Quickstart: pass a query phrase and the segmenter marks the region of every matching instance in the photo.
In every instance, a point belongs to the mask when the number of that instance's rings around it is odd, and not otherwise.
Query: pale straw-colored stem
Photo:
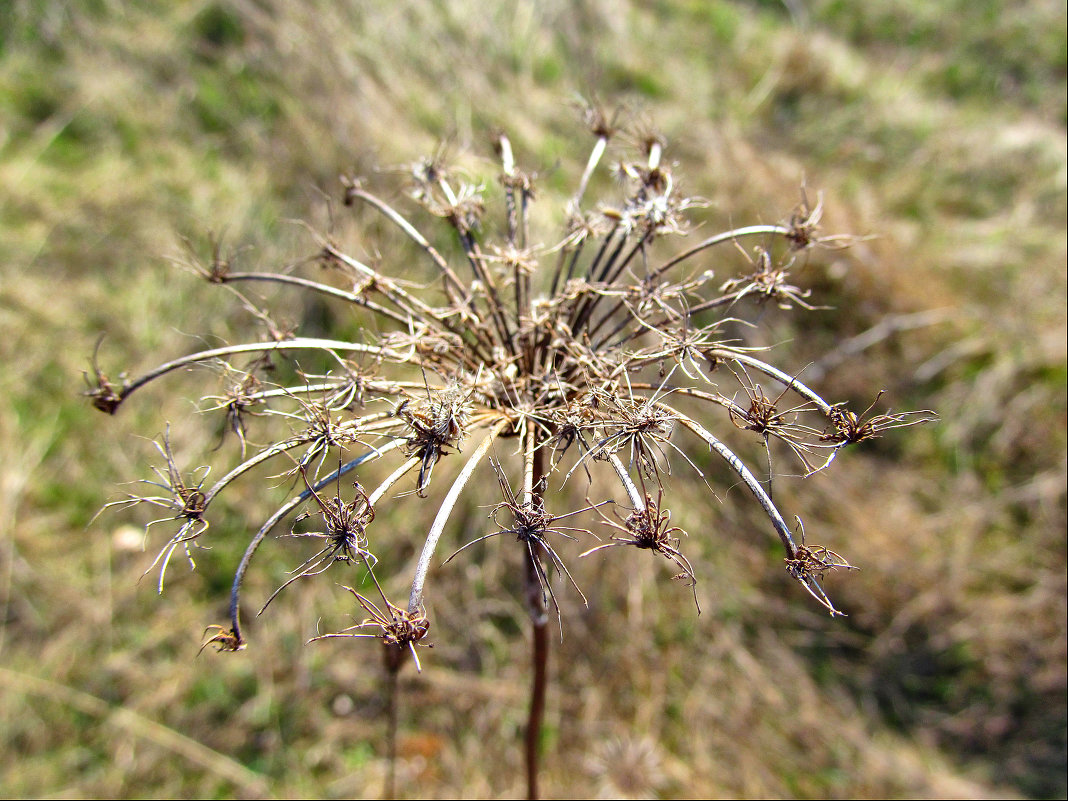
[[[609,462],[613,467],[625,489],[631,502],[634,511],[640,513],[645,509],[646,504],[645,499],[629,474],[626,468],[616,454],[612,453],[608,455]]]
[[[592,176],[606,149],[607,143],[607,138],[603,136],[599,136],[589,157],[577,190],[572,199],[571,203],[573,210],[577,213],[589,181]]]
[[[460,495],[470,479],[475,469],[489,451],[495,440],[512,423],[508,418],[502,418],[491,426],[486,436],[472,454],[451,487],[440,507],[428,534],[418,561],[411,589],[408,607],[409,613],[417,613],[422,607],[424,586],[427,574],[439,539]]]
[[[742,480],[758,501],[771,521],[787,552],[788,558],[794,558],[797,550],[790,530],[774,503],[759,481],[737,455],[696,421],[677,411],[672,410],[679,422],[704,441],[721,457]]]
[[[309,395],[324,394],[353,386],[352,380],[339,380],[314,384],[305,384],[287,387],[282,387],[250,393],[242,398],[250,402],[264,401],[276,398],[294,397],[300,395]],[[360,382],[359,388],[366,393],[392,396],[401,395],[407,390],[424,391],[428,385],[421,381],[398,382],[374,380]],[[431,392],[442,388],[430,385]]]
[[[426,304],[409,293],[393,280],[384,276],[369,266],[344,253],[331,245],[327,244],[323,250],[331,257],[336,259],[373,282],[376,289],[406,313],[422,321],[439,320],[439,315]]]
[[[811,402],[824,414],[829,416],[834,407],[813,390],[798,380],[796,376],[792,376],[765,362],[749,355],[732,350],[715,349],[710,351],[707,355],[715,359],[732,360],[753,368],[778,381]]]
[[[286,441],[275,445],[244,461],[233,469],[222,478],[205,494],[204,507],[206,508],[217,495],[227,486],[243,474],[279,454],[316,439],[311,435],[298,435]],[[375,420],[387,417],[393,417],[392,412],[375,413],[357,421],[348,421],[338,426],[339,430],[352,428],[353,424],[362,425]],[[391,443],[381,448],[372,448],[372,453],[376,452],[380,454],[392,449],[397,444]],[[329,481],[338,476],[339,472],[335,471],[323,481]]]
[[[367,503],[369,507],[373,507],[389,490],[393,486],[405,475],[421,463],[422,459],[418,456],[413,456],[406,461],[389,476],[368,496]],[[404,440],[398,440],[397,445],[401,444]]]
[[[226,274],[223,279],[224,284],[242,281],[254,281],[284,284],[294,286],[358,305],[375,313],[393,320],[403,325],[407,325],[407,318],[403,315],[374,303],[359,294],[343,290],[318,282],[296,276],[274,273],[237,272]]]
[[[312,492],[307,489],[286,503],[267,519],[247,546],[235,574],[231,592],[230,610],[232,625],[232,631],[238,642],[242,642],[239,623],[239,605],[241,584],[253,557],[264,539],[272,529],[301,503],[311,496]],[[404,440],[398,440],[363,454],[314,484],[313,489],[317,491],[341,475],[364,463],[380,457],[401,445]]]
[[[735,229],[712,236],[699,243],[692,248],[674,257],[656,270],[653,275],[658,276],[680,263],[690,258],[703,250],[747,236],[774,235],[786,236],[790,234],[793,229],[779,225],[753,225]]]
[[[359,352],[382,356],[388,354],[385,349],[375,346],[358,343],[314,338],[296,338],[272,342],[250,343],[220,347],[191,354],[163,364],[124,385],[119,394],[120,400],[124,400],[136,390],[167,373],[191,365],[233,355],[261,352],[265,353],[295,350],[307,350]]]
[[[370,204],[397,226],[411,239],[425,251],[445,277],[449,283],[462,297],[466,305],[469,300],[469,296],[464,285],[452,270],[446,261],[419,231],[413,226],[398,212],[382,200],[363,190],[354,188],[348,192],[352,196],[358,198]]]

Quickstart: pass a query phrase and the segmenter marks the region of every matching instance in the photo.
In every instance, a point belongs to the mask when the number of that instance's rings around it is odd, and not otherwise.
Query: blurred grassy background
[[[384,777],[383,681],[374,649],[341,645],[301,646],[317,625],[344,626],[350,606],[328,579],[291,592],[253,625],[251,649],[238,655],[195,654],[204,625],[223,619],[229,577],[250,525],[273,499],[233,496],[196,574],[177,566],[163,598],[154,595],[133,514],[90,518],[151,460],[151,439],[169,422],[185,463],[200,464],[215,443],[213,425],[195,414],[196,385],[179,379],[141,395],[108,420],[77,395],[98,335],[106,333],[101,364],[113,377],[248,329],[252,323],[231,298],[175,269],[191,240],[203,251],[208,232],[222,233],[250,269],[287,262],[314,248],[292,217],[328,225],[322,191],[337,195],[337,173],[409,162],[448,139],[454,149],[488,156],[490,130],[507,129],[521,162],[542,170],[541,206],[555,211],[578,177],[590,143],[568,102],[577,92],[634,103],[667,134],[689,191],[713,200],[705,226],[778,221],[795,205],[801,182],[826,194],[826,230],[876,235],[846,253],[820,256],[801,275],[835,310],[763,321],[785,364],[812,363],[827,397],[865,404],[884,387],[894,408],[937,408],[942,423],[893,435],[842,457],[828,476],[776,486],[785,505],[864,571],[831,583],[846,620],[830,621],[791,583],[740,493],[728,492],[707,530],[708,499],[695,488],[676,487],[676,521],[688,529],[705,614],[653,563],[623,557],[576,570],[592,607],[565,609],[566,642],[553,658],[544,791],[550,795],[881,797],[1066,796],[1066,149],[1065,8],[1063,2],[615,1],[344,3],[255,0],[163,2],[11,0],[0,5],[0,791],[15,796],[377,796]],[[403,681],[400,788],[424,796],[508,796],[522,793],[520,748],[527,684],[522,604],[508,588],[515,554],[491,549],[435,576],[433,650]],[[903,330],[834,364],[819,358],[889,315]],[[360,218],[336,224],[354,253],[374,253],[378,222]],[[250,593],[263,598],[293,559],[277,548],[256,569]],[[336,310],[303,307],[283,311],[294,322],[328,327]]]

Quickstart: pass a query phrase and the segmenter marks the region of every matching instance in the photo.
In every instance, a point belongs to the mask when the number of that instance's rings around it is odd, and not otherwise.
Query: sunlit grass
[[[148,366],[144,343],[181,353],[197,345],[192,332],[234,336],[248,321],[208,287],[193,287],[164,257],[186,257],[180,234],[201,242],[210,230],[256,247],[242,255],[253,263],[294,257],[299,232],[274,221],[307,214],[338,173],[402,162],[445,139],[480,151],[490,129],[507,126],[516,148],[542,162],[548,192],[568,186],[559,170],[573,91],[636,93],[693,171],[689,189],[742,219],[777,220],[795,204],[801,177],[831,198],[827,228],[879,236],[806,277],[840,308],[808,320],[810,336],[768,320],[767,343],[782,343],[798,364],[818,357],[828,340],[861,334],[886,314],[951,307],[947,322],[897,334],[852,357],[827,392],[857,402],[871,386],[886,387],[900,406],[934,406],[946,422],[889,454],[866,456],[856,484],[814,481],[814,518],[864,571],[833,587],[850,618],[832,626],[802,608],[779,605],[783,579],[761,546],[690,554],[716,595],[691,629],[692,602],[660,591],[650,575],[626,590],[623,572],[579,582],[620,588],[591,607],[627,608],[626,618],[567,619],[547,789],[596,791],[613,754],[639,752],[610,744],[654,737],[658,770],[646,785],[663,794],[965,794],[959,771],[1037,794],[1064,794],[1064,187],[1063,54],[1019,43],[978,14],[929,14],[896,5],[935,30],[921,41],[877,33],[887,12],[818,4],[801,30],[778,5],[675,3],[575,14],[562,4],[516,14],[502,7],[476,14],[462,4],[433,14],[278,5],[269,17],[249,5],[221,14],[212,3],[86,4],[91,14],[17,1],[0,9],[0,270],[0,433],[2,666],[128,706],[266,774],[274,792],[377,794],[384,776],[377,669],[299,646],[316,611],[335,621],[346,615],[326,586],[302,608],[281,606],[257,638],[278,663],[192,661],[203,625],[224,611],[198,602],[220,578],[180,572],[161,601],[139,577],[153,557],[121,546],[120,520],[81,526],[152,451],[126,431],[162,432],[165,420],[150,402],[123,410],[122,426],[101,425],[76,395],[98,331],[107,330],[108,368]],[[478,590],[507,568],[487,558],[437,613],[441,628],[457,632],[475,607],[484,621],[434,658],[452,666],[405,688],[407,703],[468,695],[468,706],[433,703],[437,716],[402,721],[401,756],[408,783],[438,794],[501,795],[519,787],[475,767],[513,758],[517,719],[491,711],[518,708],[520,635],[507,629],[519,601],[494,602]],[[43,703],[23,685],[4,683],[0,785],[27,796],[75,790],[88,795],[234,794],[234,784],[54,699]],[[1064,29],[1063,8],[1021,3],[1006,20],[1041,36]],[[1005,104],[974,44],[993,40],[993,68],[1022,61],[1027,79]],[[758,677],[783,660],[801,680],[775,689]],[[929,665],[929,681],[954,693],[917,692],[906,673]],[[191,449],[216,444],[194,424],[180,434]],[[730,500],[716,512],[738,528],[748,525]],[[584,627],[617,650],[588,651]],[[947,758],[911,741],[940,743]]]

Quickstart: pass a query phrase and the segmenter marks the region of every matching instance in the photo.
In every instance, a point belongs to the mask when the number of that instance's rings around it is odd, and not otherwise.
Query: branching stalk
[[[784,223],[742,226],[707,237],[671,258],[655,255],[690,228],[687,212],[708,202],[681,194],[666,142],[646,125],[630,131],[631,152],[612,165],[617,195],[592,204],[586,196],[617,127],[616,116],[591,107],[585,117],[594,142],[574,191],[565,194],[563,231],[532,231],[535,174],[520,169],[509,137],[496,135],[504,209],[487,214],[484,185],[449,163],[441,152],[412,166],[410,196],[430,217],[446,223],[473,280],[464,282],[407,215],[365,190],[358,178],[344,178],[346,204],[365,202],[421,250],[437,272],[433,281],[418,284],[400,254],[387,252],[370,267],[332,238],[312,231],[316,257],[265,272],[233,272],[217,246],[196,273],[216,285],[264,281],[343,304],[354,312],[361,342],[289,335],[231,286],[271,339],[207,349],[167,362],[135,379],[111,381],[93,358],[86,392],[95,407],[111,414],[135,390],[169,373],[220,359],[229,387],[222,395],[204,394],[199,408],[221,415],[242,449],[211,487],[203,489],[212,463],[190,471],[180,464],[168,428],[157,448],[163,464],[133,492],[104,508],[153,510],[145,537],[170,526],[153,565],[162,578],[173,555],[208,546],[221,527],[209,527],[207,512],[224,492],[279,457],[304,487],[270,515],[249,540],[235,571],[230,600],[230,629],[218,626],[203,645],[233,651],[246,646],[239,619],[241,584],[263,540],[302,503],[308,504],[286,536],[315,546],[270,596],[343,563],[367,568],[378,594],[371,598],[347,587],[357,607],[356,624],[313,640],[381,642],[390,682],[390,741],[395,744],[397,675],[409,656],[421,670],[417,649],[428,646],[427,581],[436,549],[462,494],[486,489],[473,475],[488,458],[504,496],[489,515],[497,529],[470,539],[449,558],[472,558],[476,544],[507,533],[522,545],[524,596],[532,631],[530,707],[525,740],[527,794],[538,795],[539,749],[548,685],[548,605],[564,621],[551,578],[561,576],[587,601],[556,543],[593,536],[589,530],[561,524],[545,507],[546,487],[587,479],[590,493],[606,475],[614,490],[571,515],[595,510],[612,535],[583,554],[638,548],[666,559],[697,600],[697,568],[681,550],[682,527],[673,523],[665,493],[676,480],[671,462],[691,468],[714,496],[709,478],[683,448],[698,439],[750,490],[784,547],[786,571],[830,614],[839,614],[820,584],[827,571],[854,569],[843,557],[821,546],[807,545],[798,519],[798,543],[771,496],[772,448],[787,447],[808,475],[827,468],[838,453],[890,431],[935,419],[931,412],[872,412],[882,394],[862,413],[824,399],[801,375],[768,363],[771,357],[748,337],[764,315],[816,309],[790,271],[802,250],[845,246],[847,238],[819,234],[823,203],[803,200]],[[465,461],[437,507],[419,553],[406,605],[390,602],[374,551],[376,507],[430,497],[435,465],[462,451]],[[757,237],[762,245],[741,251],[748,263],[742,275],[714,278],[708,251]],[[272,355],[308,350],[329,367],[271,382]],[[767,484],[721,438],[721,428],[752,439],[767,455]],[[346,290],[299,272],[325,266],[341,274]],[[406,540],[414,517],[398,515],[387,538]],[[246,423],[267,440],[248,458]],[[619,480],[629,510],[608,516],[599,509],[620,499]],[[702,412],[700,421],[673,408],[685,397]],[[496,442],[517,442],[519,452],[490,456]],[[875,328],[856,348],[893,332]],[[240,370],[225,360],[245,354],[251,364]],[[407,493],[392,491],[415,472]],[[699,536],[723,536],[707,525]],[[816,363],[832,370],[841,358]],[[381,473],[368,465],[387,458]],[[468,452],[472,432],[482,438]],[[316,528],[297,526],[310,517]],[[734,380],[734,394],[720,385]]]

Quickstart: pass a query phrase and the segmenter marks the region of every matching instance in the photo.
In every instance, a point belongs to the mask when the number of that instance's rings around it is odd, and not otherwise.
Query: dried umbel
[[[388,650],[393,671],[427,634],[426,602],[440,538],[465,488],[478,486],[495,526],[484,536],[515,540],[524,560],[527,601],[535,632],[534,689],[530,727],[536,737],[543,686],[547,609],[562,599],[552,580],[562,574],[584,602],[567,566],[566,541],[591,539],[586,555],[628,544],[669,561],[697,599],[698,568],[683,552],[683,530],[671,524],[669,479],[674,466],[711,485],[693,454],[709,451],[753,496],[783,548],[786,570],[833,615],[839,614],[819,582],[828,570],[853,566],[826,548],[798,543],[771,496],[771,448],[785,446],[806,475],[826,469],[844,447],[932,417],[929,413],[858,415],[807,386],[801,369],[774,367],[760,350],[741,341],[745,317],[771,301],[781,309],[815,308],[790,273],[813,248],[845,246],[847,238],[820,234],[822,203],[802,202],[785,223],[743,226],[705,237],[670,256],[670,244],[687,236],[687,211],[707,204],[683,193],[664,155],[664,140],[644,129],[628,139],[637,148],[611,165],[618,195],[595,204],[584,197],[618,127],[617,119],[593,110],[587,115],[594,144],[556,236],[531,231],[536,176],[518,167],[507,136],[496,136],[502,209],[493,210],[485,186],[437,156],[410,168],[410,198],[423,212],[402,212],[354,178],[344,178],[345,205],[364,205],[411,242],[437,277],[424,286],[402,280],[388,253],[369,265],[324,236],[301,268],[241,273],[215,249],[199,275],[234,292],[267,324],[268,340],[213,348],[163,364],[140,378],[111,381],[94,363],[89,394],[95,406],[112,414],[136,389],[175,370],[210,364],[230,385],[205,397],[240,443],[239,463],[214,483],[185,481],[165,437],[159,494],[134,495],[118,504],[146,503],[167,509],[177,528],[156,559],[162,575],[172,554],[205,540],[214,499],[267,462],[292,476],[292,496],[252,534],[234,576],[230,623],[205,642],[225,651],[245,647],[238,606],[243,579],[260,545],[304,503],[306,516],[323,520],[318,531],[294,535],[313,542],[305,559],[278,590],[325,573],[372,577],[378,596],[375,601],[352,589],[362,621],[339,635],[377,637]],[[241,293],[252,282],[273,283],[349,306],[366,320],[363,342],[309,338],[288,333]],[[425,497],[437,506],[430,528],[401,532],[421,549],[406,601],[389,600],[375,568],[376,512],[382,503],[418,504]],[[587,529],[562,526],[548,489],[593,479],[596,471],[618,490],[587,502],[598,511],[606,542]],[[332,366],[316,375],[291,369],[297,380],[279,384],[270,368],[312,352]],[[426,222],[450,227],[458,247],[448,258],[419,230]],[[716,431],[729,438],[750,434],[768,456],[749,465]],[[748,263],[741,275],[716,277],[724,251],[741,247]],[[441,460],[461,462],[444,492],[437,485]],[[371,484],[367,467],[380,460],[393,463]],[[270,443],[246,453],[265,434]],[[536,748],[528,738],[528,766]]]

